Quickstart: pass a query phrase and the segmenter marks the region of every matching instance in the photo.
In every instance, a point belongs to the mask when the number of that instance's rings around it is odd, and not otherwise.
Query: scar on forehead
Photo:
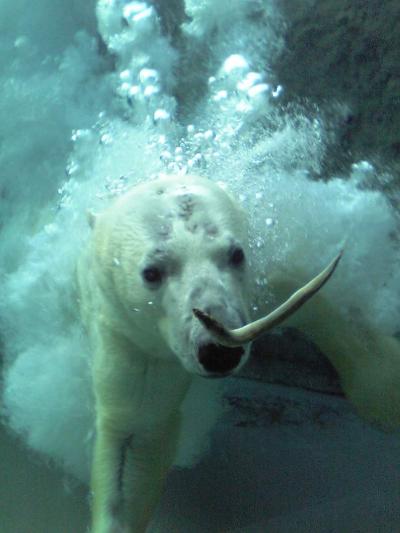
[[[193,194],[185,193],[177,198],[178,208],[178,216],[184,220],[188,220],[192,215],[194,211],[196,204],[196,200]]]
[[[189,220],[187,224],[185,224],[185,226],[187,231],[194,234],[195,233],[197,232],[198,228],[199,227],[197,223],[189,222]]]
[[[205,235],[211,238],[217,236],[219,232],[218,227],[214,224],[206,222],[200,222],[200,223],[192,221],[187,221],[185,226],[187,230],[191,233],[201,232]]]
[[[204,226],[205,233],[210,236],[216,236],[218,233],[218,228],[215,224],[211,223],[206,223]]]

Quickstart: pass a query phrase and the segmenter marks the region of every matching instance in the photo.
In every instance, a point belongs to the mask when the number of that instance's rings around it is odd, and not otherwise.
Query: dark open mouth
[[[200,347],[198,353],[198,358],[200,363],[205,370],[211,374],[223,376],[233,371],[239,364],[244,353],[244,349],[241,347],[227,347],[217,344],[209,343]]]

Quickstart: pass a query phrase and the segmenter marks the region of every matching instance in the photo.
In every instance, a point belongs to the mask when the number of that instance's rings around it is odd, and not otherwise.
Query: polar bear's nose
[[[245,351],[242,347],[231,348],[212,343],[208,343],[200,346],[198,353],[198,359],[203,368],[210,374],[222,376],[231,372],[238,366]]]

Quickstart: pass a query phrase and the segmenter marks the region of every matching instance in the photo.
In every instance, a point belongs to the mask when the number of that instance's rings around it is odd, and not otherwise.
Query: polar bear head
[[[108,209],[96,219],[94,239],[95,255],[93,273],[102,294],[108,324],[128,338],[136,350],[147,357],[166,358],[178,358],[189,372],[211,377],[227,375],[239,369],[248,358],[250,346],[225,347],[213,340],[206,328],[193,314],[194,307],[212,316],[230,328],[239,328],[249,321],[247,246],[247,227],[244,213],[227,192],[211,180],[190,176],[169,176],[138,185],[122,196]]]

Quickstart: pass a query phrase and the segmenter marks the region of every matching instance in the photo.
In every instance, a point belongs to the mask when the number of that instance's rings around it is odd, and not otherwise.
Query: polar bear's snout
[[[250,346],[227,347],[215,341],[201,322],[200,323],[192,313],[194,330],[193,329],[195,351],[194,355],[196,359],[202,376],[214,378],[223,377],[236,372],[247,360],[249,356]],[[202,308],[206,312],[214,316],[218,316],[220,320],[234,328],[243,326],[247,320],[247,311],[241,308],[238,301],[229,305],[229,299],[221,293],[221,304],[207,305],[203,305]],[[232,295],[231,300],[235,299]]]

